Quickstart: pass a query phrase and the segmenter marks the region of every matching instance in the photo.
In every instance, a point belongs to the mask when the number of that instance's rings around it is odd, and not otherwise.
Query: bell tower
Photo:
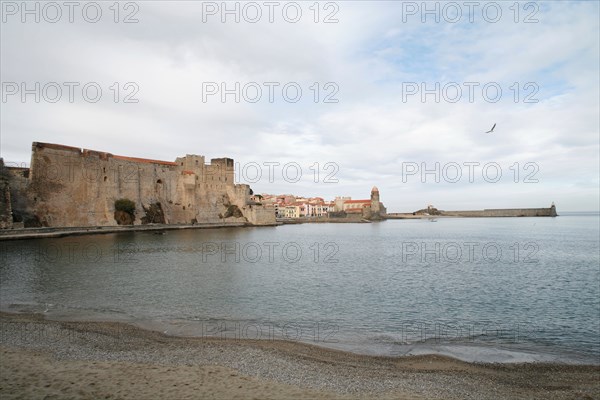
[[[378,188],[374,186],[371,191],[371,213],[373,217],[380,217],[381,213],[380,200],[380,196]]]

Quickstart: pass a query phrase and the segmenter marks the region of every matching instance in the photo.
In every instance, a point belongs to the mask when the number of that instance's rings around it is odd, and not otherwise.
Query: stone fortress
[[[234,183],[234,161],[229,158],[216,158],[206,165],[204,156],[187,155],[172,162],[114,155],[109,153],[55,144],[33,142],[30,168],[5,165],[0,157],[0,229],[39,227],[110,227],[120,225],[170,224],[175,225],[218,224],[277,225],[277,218],[285,220],[305,220],[309,222],[361,222],[402,219],[441,217],[524,217],[557,216],[555,204],[548,208],[508,209],[495,209],[460,211],[443,211],[432,207],[410,213],[388,213],[380,198],[378,187],[372,187],[370,199],[353,200],[349,197],[337,197],[331,202],[325,202],[322,198],[300,199],[294,196],[255,195],[248,185]]]
[[[234,161],[229,158],[216,158],[206,165],[204,156],[192,155],[177,158],[174,162],[120,156],[109,153],[55,144],[33,142],[30,168],[22,168],[0,165],[0,228],[25,227],[70,227],[136,225],[156,223],[167,224],[184,224],[234,222],[242,222],[253,225],[276,225],[274,208],[253,200],[250,185],[234,183]],[[128,213],[116,209],[116,201],[123,198],[135,204],[135,211]]]

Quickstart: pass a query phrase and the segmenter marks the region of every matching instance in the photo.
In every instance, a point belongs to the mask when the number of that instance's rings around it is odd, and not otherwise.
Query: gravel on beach
[[[531,363],[527,364],[473,364],[442,356],[378,357],[359,355],[293,342],[174,337],[116,322],[71,322],[46,320],[41,315],[0,313],[0,398],[134,398],[156,397],[167,398],[339,398],[515,399],[519,398],[570,399],[600,399],[600,366]]]

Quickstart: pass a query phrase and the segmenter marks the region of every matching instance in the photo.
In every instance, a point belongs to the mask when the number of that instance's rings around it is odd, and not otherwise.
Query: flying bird
[[[490,130],[484,133],[492,133],[494,130],[496,126],[496,123],[494,123],[494,124]]]

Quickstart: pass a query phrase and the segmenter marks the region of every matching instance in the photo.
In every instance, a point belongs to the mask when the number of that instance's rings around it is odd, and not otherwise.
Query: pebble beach
[[[71,398],[142,399],[146,398],[271,399],[303,398],[308,399],[462,399],[466,398],[481,399],[600,399],[600,366],[533,363],[523,364],[474,364],[436,355],[409,357],[378,357],[359,355],[288,341],[264,341],[174,337],[116,322],[82,322],[50,321],[38,314],[15,314],[1,313],[0,318],[0,398],[5,399],[41,398],[46,399]]]

